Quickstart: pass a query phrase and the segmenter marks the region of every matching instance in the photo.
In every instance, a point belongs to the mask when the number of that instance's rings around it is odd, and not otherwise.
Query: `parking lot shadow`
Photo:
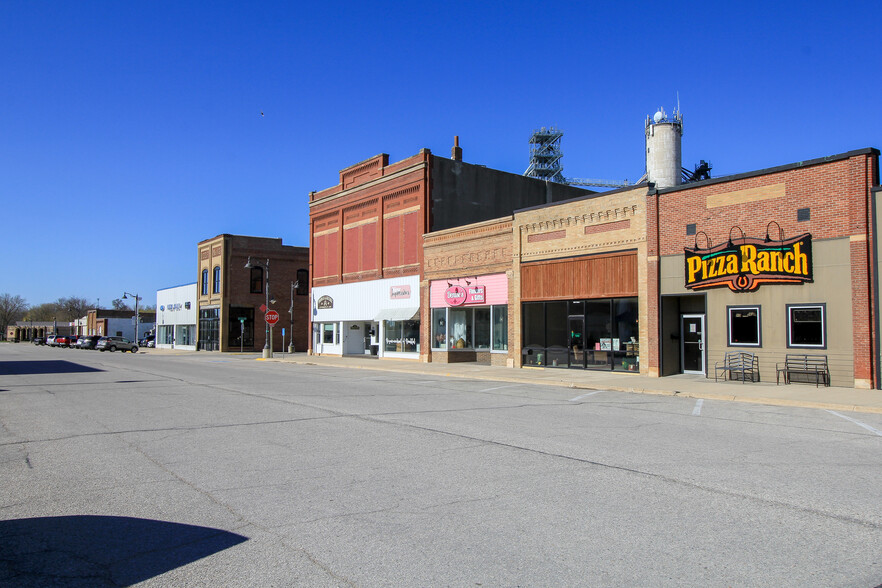
[[[146,519],[106,516],[61,516],[0,521],[0,585],[81,587],[90,586],[130,586],[247,541],[247,537],[217,529]]]
[[[0,375],[21,375],[44,374],[71,373],[76,373],[99,372],[104,370],[98,369],[63,360],[40,360],[38,361],[0,361]]]

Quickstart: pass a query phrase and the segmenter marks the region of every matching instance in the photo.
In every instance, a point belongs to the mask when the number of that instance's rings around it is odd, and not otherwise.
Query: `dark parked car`
[[[123,352],[128,351],[135,353],[138,351],[138,346],[126,338],[113,336],[111,337],[101,337],[95,347],[100,351],[109,351],[113,352],[119,350]]]
[[[84,336],[77,339],[76,347],[80,349],[95,349],[100,338],[99,336]]]
[[[147,335],[141,339],[139,343],[141,347],[154,347],[153,343],[155,339],[155,335]]]
[[[34,345],[45,345],[46,341],[43,337],[35,337],[32,341]]]

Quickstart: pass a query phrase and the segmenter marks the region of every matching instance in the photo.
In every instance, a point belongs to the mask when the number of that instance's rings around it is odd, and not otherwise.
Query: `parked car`
[[[53,335],[46,338],[46,345],[53,347],[57,346],[57,336]]]
[[[99,336],[87,336],[80,337],[77,341],[76,346],[79,349],[95,349],[100,338]]]
[[[34,345],[45,345],[45,338],[41,337],[34,337],[32,341]]]
[[[147,335],[142,337],[139,343],[141,347],[154,347],[155,335]]]
[[[101,337],[95,347],[100,351],[109,351],[113,352],[119,350],[123,352],[128,351],[135,353],[138,351],[138,346],[129,340],[122,337],[111,336],[109,337]]]
[[[70,347],[72,341],[75,345],[76,337],[74,336],[63,335],[56,338],[55,342],[56,346],[61,347]]]

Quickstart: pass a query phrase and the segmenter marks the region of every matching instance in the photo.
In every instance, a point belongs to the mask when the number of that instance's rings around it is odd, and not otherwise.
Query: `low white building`
[[[156,331],[155,347],[165,349],[196,350],[197,322],[197,284],[193,283],[157,290]]]
[[[401,277],[313,288],[311,306],[313,328],[312,351],[317,354],[340,355],[362,355],[369,354],[387,357],[419,359],[420,343],[419,276]]]

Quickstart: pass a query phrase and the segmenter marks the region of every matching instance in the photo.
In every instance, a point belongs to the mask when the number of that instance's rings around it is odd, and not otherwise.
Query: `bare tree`
[[[120,299],[116,298],[118,299],[113,299],[111,303],[114,310],[131,310],[129,306],[124,302]]]
[[[92,306],[85,298],[77,297],[70,297],[68,298],[60,298],[55,302],[56,306],[66,314],[67,320],[72,321],[83,317]]]
[[[27,310],[27,303],[21,296],[5,293],[0,295],[0,329],[0,337],[5,337],[8,326],[22,318]]]
[[[25,319],[31,321],[42,322],[46,322],[54,320],[58,320],[65,321],[64,317],[59,317],[59,309],[55,303],[44,303],[32,307],[28,310]]]

